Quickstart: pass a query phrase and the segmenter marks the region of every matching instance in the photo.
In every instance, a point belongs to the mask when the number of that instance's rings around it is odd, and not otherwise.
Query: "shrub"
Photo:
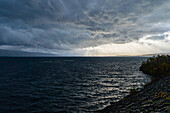
[[[154,56],[150,58],[147,59],[147,61],[144,61],[141,66],[140,68],[140,72],[141,71],[146,74],[153,76],[155,78],[161,78],[170,74],[170,56],[168,55],[161,55],[163,56],[157,55],[159,56]]]
[[[130,89],[130,95],[137,93],[138,92],[134,87]]]

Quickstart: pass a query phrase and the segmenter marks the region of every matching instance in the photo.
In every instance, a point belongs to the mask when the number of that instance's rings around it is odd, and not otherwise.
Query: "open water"
[[[144,83],[150,81],[150,77],[146,75],[139,71],[139,67],[146,58],[142,57],[97,57],[99,58],[91,57],[70,57],[42,58],[26,58],[22,57],[18,58],[12,58],[0,58],[0,112],[3,113],[9,112],[11,113],[15,113],[50,112],[94,112],[103,108],[110,104],[110,102],[117,101],[127,95],[132,87],[138,88],[140,89]]]

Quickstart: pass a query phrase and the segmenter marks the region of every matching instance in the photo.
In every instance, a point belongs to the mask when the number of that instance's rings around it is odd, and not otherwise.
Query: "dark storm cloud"
[[[169,26],[161,27],[161,29],[157,29],[165,22],[170,23],[169,18],[169,11],[170,9],[167,0],[9,0],[0,0],[0,48],[7,46],[14,49],[18,51],[27,50],[40,52],[44,51],[51,52],[55,52],[58,54],[68,52],[83,48],[89,47],[93,47],[98,46],[102,44],[115,43],[125,43],[137,40],[146,34],[152,33],[162,33],[169,30],[170,28]],[[158,26],[157,23],[162,23]]]

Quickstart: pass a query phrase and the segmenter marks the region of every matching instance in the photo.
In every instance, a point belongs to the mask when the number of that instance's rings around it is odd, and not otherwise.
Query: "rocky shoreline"
[[[126,113],[133,112],[131,113],[146,112],[161,112],[170,113],[170,75],[163,78],[158,80],[159,81],[153,82],[153,83],[146,86],[146,87],[139,91],[131,95],[129,95],[125,97],[121,100],[117,102],[110,103],[111,105],[106,107],[105,109],[98,111],[101,113]]]

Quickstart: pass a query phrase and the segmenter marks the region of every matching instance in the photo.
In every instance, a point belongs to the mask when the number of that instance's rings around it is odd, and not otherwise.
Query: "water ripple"
[[[138,71],[138,67],[145,58],[1,58],[0,61],[0,110],[3,112],[64,112],[93,112],[97,110],[101,109],[110,104],[110,102],[116,101],[120,100],[123,96],[127,95],[131,87],[141,88],[141,84],[147,83],[150,79],[148,76]]]

